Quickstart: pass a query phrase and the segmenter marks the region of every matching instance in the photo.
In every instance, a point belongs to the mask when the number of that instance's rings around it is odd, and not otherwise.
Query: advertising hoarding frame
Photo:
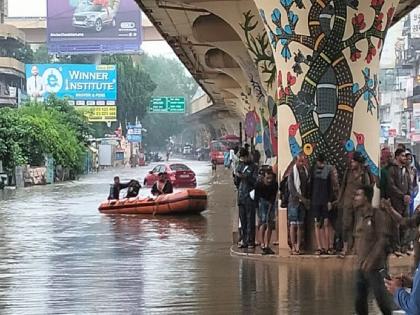
[[[115,65],[76,64],[26,64],[27,89],[28,95],[33,100],[41,101],[50,94],[54,94],[61,98],[66,98],[73,101],[90,101],[115,101],[117,98],[117,70]]]
[[[98,4],[89,3],[88,0],[47,0],[47,38],[48,52],[51,54],[64,54],[68,55],[81,54],[122,54],[139,53],[143,37],[141,12],[134,0],[107,0],[97,1]]]

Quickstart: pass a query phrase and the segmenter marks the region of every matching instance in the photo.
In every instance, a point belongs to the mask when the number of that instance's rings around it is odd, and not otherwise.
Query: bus
[[[233,149],[237,146],[240,147],[240,142],[239,137],[233,136],[226,136],[215,140],[211,141],[210,146],[210,157],[211,161],[216,160],[217,164],[224,164],[224,153],[230,151],[228,150]]]

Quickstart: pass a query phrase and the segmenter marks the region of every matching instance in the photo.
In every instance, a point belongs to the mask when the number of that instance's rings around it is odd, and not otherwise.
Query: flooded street
[[[118,171],[122,181],[132,178],[141,179],[151,167],[106,171],[84,177],[79,181],[48,186],[21,189],[4,201],[0,201],[0,310],[1,314],[245,314],[353,314],[353,273],[319,264],[300,266],[250,260],[230,256],[235,201],[229,176],[220,177],[212,186],[210,164],[203,162],[187,162],[197,174],[199,186],[209,192],[209,209],[200,216],[182,217],[122,216],[103,216],[97,210],[98,204],[106,198],[112,178]],[[142,194],[147,195],[147,190],[143,189]]]

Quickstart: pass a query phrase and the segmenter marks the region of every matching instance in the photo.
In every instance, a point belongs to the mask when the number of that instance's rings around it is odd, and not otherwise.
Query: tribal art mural
[[[293,64],[285,71],[277,70],[277,95],[276,102],[278,106],[288,106],[295,116],[295,122],[290,122],[289,137],[290,151],[293,157],[302,152],[307,155],[310,162],[314,162],[318,154],[323,153],[330,164],[335,165],[341,176],[347,164],[348,155],[355,151],[359,151],[367,157],[369,167],[374,175],[378,175],[378,168],[368,155],[364,143],[364,135],[353,129],[354,112],[357,105],[366,107],[366,115],[376,115],[378,103],[378,79],[376,75],[377,67],[372,61],[380,55],[386,32],[390,25],[394,12],[394,7],[385,8],[383,0],[367,0],[360,9],[358,0],[307,0],[279,0],[279,6],[267,14],[262,8],[259,12],[268,34],[268,39],[278,57],[288,64]],[[272,63],[266,61],[265,72],[273,71]],[[345,36],[347,23],[351,23],[351,34]],[[308,30],[310,34],[299,34],[297,30]],[[299,129],[300,141],[295,138]],[[254,46],[261,40],[250,42]],[[359,63],[358,67],[352,67],[352,63]],[[306,17],[301,22],[300,13]],[[360,62],[364,62],[364,66],[360,68]],[[304,27],[299,23],[308,23]],[[359,84],[354,80],[357,76]],[[368,26],[367,20],[371,21]]]
[[[260,20],[249,11],[243,14],[245,21],[240,25],[244,32],[247,46],[249,52],[252,57],[255,64],[266,78],[264,82],[266,87],[262,86],[259,80],[255,80],[255,78],[249,78],[255,95],[259,103],[259,111],[262,118],[257,120],[260,125],[262,130],[261,140],[266,158],[276,157],[278,154],[277,117],[277,106],[274,98],[267,93],[267,90],[271,90],[276,80],[277,71],[269,40],[265,32],[259,33],[254,37],[253,34],[257,28],[259,21]],[[247,117],[259,116],[254,110],[248,113]]]

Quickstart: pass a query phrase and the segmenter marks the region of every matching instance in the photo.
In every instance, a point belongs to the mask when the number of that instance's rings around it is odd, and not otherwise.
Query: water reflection
[[[19,190],[9,199],[0,203],[0,276],[0,314],[254,314],[352,314],[353,294],[353,274],[339,266],[333,267],[320,264],[306,265],[267,263],[233,257],[228,254],[232,235],[232,222],[237,219],[230,174],[220,177],[216,186],[208,187],[210,168],[204,163],[191,162],[193,170],[197,173],[200,185],[209,189],[209,209],[201,216],[181,217],[125,216],[104,216],[97,213],[97,206],[105,197],[115,171],[103,172],[97,175],[83,178],[77,182]],[[148,169],[128,169],[120,171],[121,178],[142,178]]]

